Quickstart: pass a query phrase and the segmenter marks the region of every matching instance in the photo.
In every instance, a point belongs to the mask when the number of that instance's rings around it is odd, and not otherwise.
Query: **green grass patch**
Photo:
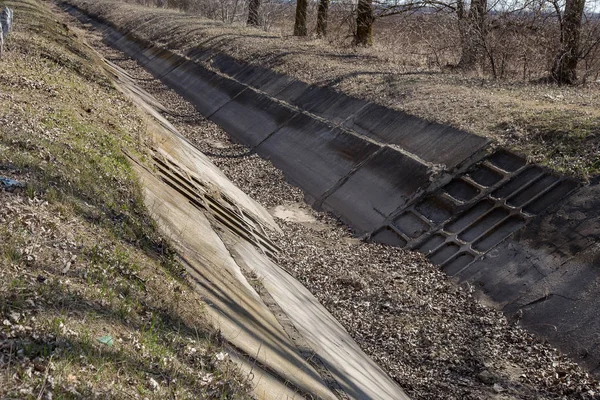
[[[109,83],[96,57],[64,22],[61,15],[50,12],[51,3],[32,0],[7,2],[15,11],[15,25],[0,63],[0,175],[24,182],[27,186],[12,193],[0,191],[0,360],[0,397],[14,398],[133,398],[140,396],[154,399],[249,398],[243,378],[229,363],[215,363],[213,355],[224,347],[203,317],[201,297],[180,277],[181,269],[168,242],[159,233],[144,204],[141,188],[123,150],[143,157],[140,141],[145,132],[145,117]],[[99,342],[100,337],[111,337],[112,346]]]

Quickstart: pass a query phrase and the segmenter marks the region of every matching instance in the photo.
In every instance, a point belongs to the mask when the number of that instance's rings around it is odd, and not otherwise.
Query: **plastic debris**
[[[25,184],[15,180],[3,177],[0,177],[0,188],[2,188],[6,190],[13,190],[19,188],[24,188]]]
[[[97,341],[108,346],[113,346],[114,342],[113,338],[109,335],[105,335],[97,339]]]
[[[160,385],[159,384],[155,379],[151,378],[149,378],[149,385],[154,392],[158,391],[160,389]]]

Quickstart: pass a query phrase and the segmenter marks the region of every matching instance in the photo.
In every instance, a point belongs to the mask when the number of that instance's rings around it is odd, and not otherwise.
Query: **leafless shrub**
[[[477,69],[475,73],[497,79],[520,80],[533,80],[547,76],[552,66],[560,39],[561,12],[564,8],[564,0],[497,0],[487,2],[484,28],[467,34],[476,35],[477,57]],[[374,44],[390,59],[409,69],[446,71],[456,70],[464,50],[459,25],[461,0],[398,0],[388,1],[374,0]],[[248,0],[137,0],[138,3],[160,7],[172,7],[228,23],[245,23],[247,18]],[[600,72],[600,16],[594,12],[600,0],[588,0],[581,36],[579,74],[584,82],[598,79]],[[356,30],[356,0],[343,0],[330,3],[326,40],[335,46],[351,46]],[[282,0],[263,0],[259,10],[259,24],[264,30],[290,34],[294,23],[295,4]],[[316,29],[318,0],[310,0],[308,4],[307,26],[310,36]]]
[[[283,31],[290,30],[291,23],[286,23],[289,21],[293,21],[294,11],[293,4],[279,0],[264,0],[261,4],[259,11],[259,25],[266,31]]]
[[[599,81],[600,76],[600,15],[589,13],[585,15],[585,20],[582,33],[580,45],[581,49],[581,57],[583,61],[580,66],[582,70],[582,80],[584,83],[591,80],[596,82]]]

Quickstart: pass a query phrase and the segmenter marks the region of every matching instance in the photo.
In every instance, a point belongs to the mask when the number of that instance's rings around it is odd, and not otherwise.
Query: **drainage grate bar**
[[[152,157],[160,179],[187,199],[196,207],[203,211],[209,211],[213,217],[227,228],[245,240],[251,243],[269,257],[276,259],[276,255],[282,250],[268,238],[264,226],[246,212],[233,201],[223,194],[219,198],[215,198],[209,194],[204,183],[183,167],[168,157],[155,151]]]
[[[445,185],[431,193],[424,194],[389,218],[387,225],[376,231],[372,238],[376,240],[383,240],[387,243],[417,249],[426,254],[432,262],[442,266],[445,270],[457,272],[465,268],[522,227],[535,216],[573,191],[579,185],[575,181],[557,176],[544,168],[526,163],[525,159],[503,150],[499,150],[480,161]],[[396,237],[385,234],[386,230],[395,233]]]

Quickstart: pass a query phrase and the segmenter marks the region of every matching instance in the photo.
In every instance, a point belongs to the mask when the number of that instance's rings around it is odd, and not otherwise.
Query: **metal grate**
[[[373,240],[389,244],[416,249],[426,254],[432,262],[439,265],[451,275],[463,269],[515,232],[548,207],[566,196],[578,186],[577,181],[559,176],[542,167],[528,164],[524,159],[502,149],[489,156],[433,193],[427,194],[396,214],[387,225],[372,235]]]
[[[189,170],[165,155],[154,151],[152,156],[158,175],[165,183],[185,197],[193,205],[204,212],[208,212],[221,224],[261,250],[272,259],[276,259],[276,255],[282,250],[268,238],[264,226],[251,215],[238,206],[235,202],[222,193],[212,195],[205,184]]]

